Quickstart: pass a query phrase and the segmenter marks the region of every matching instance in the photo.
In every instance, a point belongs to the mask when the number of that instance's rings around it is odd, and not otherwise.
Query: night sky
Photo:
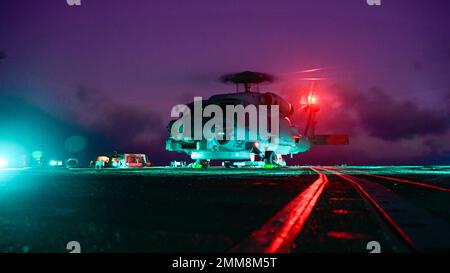
[[[164,142],[167,135],[166,127],[172,106],[192,100],[194,95],[208,97],[214,94],[234,91],[234,87],[222,84],[217,79],[224,73],[252,70],[274,74],[278,80],[274,84],[261,86],[260,91],[275,91],[297,105],[309,87],[308,77],[319,77],[317,91],[322,109],[318,116],[317,133],[349,133],[352,145],[341,147],[319,147],[297,157],[292,163],[331,164],[337,163],[360,164],[450,164],[450,0],[382,0],[382,6],[368,6],[365,0],[313,0],[269,1],[259,0],[219,1],[81,0],[82,6],[69,7],[64,0],[1,0],[0,8],[0,153],[43,151],[48,156],[94,158],[97,153],[107,153],[115,150],[147,153],[153,162],[161,164],[182,156],[164,151]],[[297,110],[294,121],[303,129],[304,116]],[[297,72],[316,68],[321,69],[310,73]]]

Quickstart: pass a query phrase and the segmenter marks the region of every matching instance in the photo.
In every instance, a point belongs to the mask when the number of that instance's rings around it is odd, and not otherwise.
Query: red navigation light
[[[254,142],[254,147],[257,148],[259,147],[260,143],[258,142]]]
[[[318,100],[319,99],[315,96],[311,94],[308,96],[308,104],[317,104]]]
[[[300,101],[301,109],[306,110],[311,110],[316,111],[316,107],[318,111],[318,104],[319,100],[318,97],[313,94],[313,90],[312,89],[308,92],[310,93],[306,96],[302,96]]]

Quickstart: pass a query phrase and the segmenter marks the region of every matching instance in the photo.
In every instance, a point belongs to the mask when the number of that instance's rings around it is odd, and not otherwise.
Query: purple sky
[[[450,163],[450,0],[383,0],[380,7],[369,7],[364,0],[316,0],[266,1],[262,0],[218,1],[81,0],[81,7],[69,7],[64,0],[33,1],[29,0],[3,0],[0,5],[0,50],[7,55],[0,63],[0,91],[5,95],[26,101],[28,106],[43,110],[47,116],[69,123],[88,139],[87,153],[95,151],[95,142],[89,142],[89,135],[105,136],[110,146],[122,150],[142,150],[150,154],[161,154],[171,107],[200,95],[205,97],[235,89],[217,82],[219,75],[236,71],[253,70],[275,74],[280,79],[275,84],[260,87],[262,91],[275,91],[294,102],[305,92],[308,84],[296,71],[314,68],[326,68],[310,76],[327,78],[317,85],[322,107],[317,133],[348,132],[351,137],[351,145],[346,147],[320,147],[300,157],[297,162],[379,164]],[[153,161],[172,159],[174,155],[165,152]],[[302,127],[299,111],[296,120]],[[124,140],[123,135],[128,132],[132,135]]]

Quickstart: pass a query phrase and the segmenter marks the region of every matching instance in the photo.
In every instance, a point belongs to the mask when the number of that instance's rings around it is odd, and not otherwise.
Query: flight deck
[[[80,244],[82,252],[183,252],[296,253],[441,252],[450,251],[450,167],[440,166],[418,167],[414,166],[394,167],[372,166],[304,166],[278,169],[234,169],[218,168],[200,169],[157,167],[141,169],[3,169],[0,173],[0,252],[68,252],[67,243],[74,241]]]

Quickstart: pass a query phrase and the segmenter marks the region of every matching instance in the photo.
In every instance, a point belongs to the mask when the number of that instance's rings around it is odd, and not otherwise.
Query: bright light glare
[[[62,166],[63,164],[63,162],[61,161],[55,160],[51,160],[49,163],[50,166]]]
[[[308,97],[308,103],[311,104],[317,104],[318,100],[316,96],[310,95]]]
[[[35,151],[32,153],[32,157],[37,160],[40,160],[43,155],[43,152],[38,150],[39,151]]]
[[[0,157],[0,168],[4,168],[8,167],[8,160],[7,162],[6,158],[2,157]]]

